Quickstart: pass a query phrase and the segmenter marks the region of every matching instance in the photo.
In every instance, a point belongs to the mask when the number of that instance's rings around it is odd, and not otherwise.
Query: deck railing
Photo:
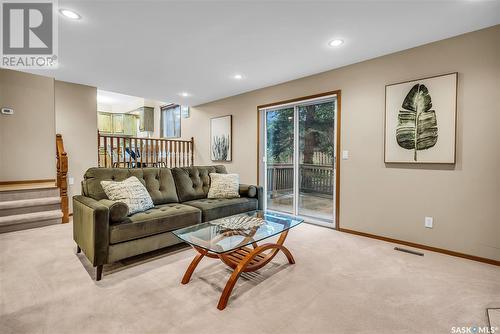
[[[137,168],[148,167],[179,167],[190,166],[194,164],[194,137],[189,140],[175,140],[160,138],[149,138],[133,137],[103,134],[98,132],[98,167],[105,167]]]
[[[275,164],[267,164],[267,190],[273,197],[279,193],[277,192],[283,192],[292,191],[294,182],[293,164],[289,163],[279,163]]]
[[[334,179],[334,173],[335,173],[333,165],[324,165],[304,164],[300,164],[300,192],[318,193],[322,194],[333,195]]]
[[[315,193],[330,195],[333,195],[334,179],[334,165],[303,164],[299,164],[299,184],[300,192]],[[293,191],[294,177],[294,173],[293,164],[289,163],[281,163],[277,164],[267,164],[267,185],[268,193],[273,197],[275,197],[285,193]]]

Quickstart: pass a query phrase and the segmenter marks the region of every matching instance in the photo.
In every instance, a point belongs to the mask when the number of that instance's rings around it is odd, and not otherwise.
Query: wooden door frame
[[[337,100],[336,131],[336,142],[335,173],[335,229],[340,230],[340,186],[340,170],[341,166],[340,162],[341,146],[341,89],[337,90],[322,93],[306,96],[285,100],[257,106],[257,180],[257,184],[259,184],[260,174],[260,150],[261,146],[260,139],[260,128],[261,124],[260,115],[260,110],[263,109],[286,104],[319,98],[332,95],[335,95]]]

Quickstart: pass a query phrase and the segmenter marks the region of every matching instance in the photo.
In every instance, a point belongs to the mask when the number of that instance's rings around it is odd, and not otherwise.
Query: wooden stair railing
[[[62,223],[69,223],[69,213],[68,190],[68,183],[67,179],[68,167],[68,158],[67,154],[64,149],[63,139],[61,134],[56,134],[56,150],[57,172],[57,186],[60,190],[61,204],[61,209],[63,214],[62,219]]]
[[[105,167],[137,168],[150,167],[182,167],[194,165],[194,138],[187,140],[176,140],[160,138],[147,138],[123,136],[110,134],[101,134],[98,130],[98,167]]]

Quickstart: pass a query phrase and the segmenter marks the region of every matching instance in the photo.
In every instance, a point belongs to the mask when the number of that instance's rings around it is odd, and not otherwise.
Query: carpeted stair
[[[32,186],[24,184],[18,187],[12,186],[0,188],[0,233],[15,231],[61,223],[62,213],[60,205],[59,189],[51,183],[45,184],[35,184]]]

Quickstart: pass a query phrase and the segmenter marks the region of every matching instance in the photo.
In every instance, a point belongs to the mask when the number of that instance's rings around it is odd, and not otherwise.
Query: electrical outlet
[[[344,160],[348,160],[349,158],[349,151],[347,150],[343,150],[342,153],[342,159]]]
[[[426,228],[433,228],[433,217],[425,217],[424,224]]]
[[[8,115],[13,115],[14,113],[14,109],[12,108],[7,108],[3,107],[5,108],[1,108],[1,114]]]
[[[69,185],[73,185],[74,183],[74,178],[73,177],[69,177],[68,179],[68,183]]]

